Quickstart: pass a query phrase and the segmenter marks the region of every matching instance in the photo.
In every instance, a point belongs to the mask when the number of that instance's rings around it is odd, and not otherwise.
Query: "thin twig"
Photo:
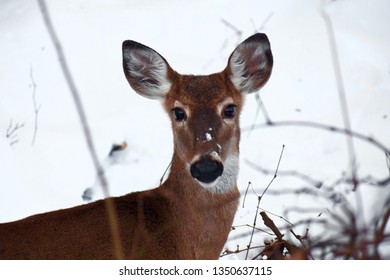
[[[294,226],[295,225],[288,220],[282,216],[272,212],[264,209],[260,207],[260,210],[278,218],[289,224],[290,226]]]
[[[259,32],[263,30],[266,26],[269,21],[272,17],[273,16],[273,12],[270,12],[267,16],[263,21],[260,27],[256,28],[256,25],[253,19],[251,19],[252,24],[254,28],[255,33],[256,32]]]
[[[285,176],[290,176],[299,178],[304,181],[309,183],[317,188],[321,188],[323,184],[323,182],[318,180],[316,180],[300,172],[291,170],[292,171],[284,170],[285,171],[280,170],[278,174],[278,175]],[[252,168],[266,175],[273,173],[273,172],[274,171],[263,168],[257,164],[251,161],[247,160],[244,161]]]
[[[242,208],[245,208],[245,203],[249,188],[253,185],[251,184],[253,183],[249,182],[248,183],[244,196],[243,201]],[[252,190],[254,191],[253,188],[252,186]],[[258,195],[254,192],[256,194],[256,196]]]
[[[34,108],[35,119],[34,124],[34,131],[32,140],[31,145],[34,145],[37,133],[38,127],[38,114],[41,107],[41,105],[37,105],[36,98],[36,90],[37,86],[34,79],[33,75],[32,64],[30,64],[30,73],[31,83],[32,81],[33,92],[32,96]]]
[[[308,256],[309,257],[313,260],[315,259],[311,253],[308,249],[303,240],[303,239],[307,239],[309,229],[306,229],[306,232],[304,237],[301,236],[296,234],[293,230],[294,229],[290,229],[290,231],[293,235],[301,244]]]
[[[256,126],[251,126],[240,129],[243,133],[247,132],[253,129],[267,128],[271,127],[288,126],[297,126],[314,128],[343,134],[353,137],[371,144],[376,147],[382,151],[386,153],[390,153],[390,149],[380,142],[372,137],[364,135],[364,134],[344,128],[340,128],[335,126],[318,123],[314,122],[306,121],[270,121],[270,122],[259,124],[254,125]]]
[[[166,175],[166,174],[170,168],[172,164],[172,160],[171,160],[164,172],[161,178],[160,179],[160,186],[161,186],[163,182]]]
[[[249,248],[239,249],[239,247],[237,244],[237,249],[234,251],[226,249],[226,250],[222,252],[220,256],[221,258],[227,256],[227,255],[236,254],[246,251],[246,252],[250,250],[263,248],[265,247],[264,245],[256,246]]]
[[[384,240],[385,232],[386,227],[390,217],[390,207],[388,207],[384,213],[383,218],[382,216],[382,221],[379,227],[376,231],[375,238],[377,242],[376,245],[377,245]]]
[[[244,33],[231,23],[226,20],[227,19],[222,18],[221,20],[223,24],[224,24],[229,28],[233,30],[237,37],[237,43],[238,41],[237,45],[238,44],[242,41],[242,33]]]
[[[347,131],[351,131],[351,126],[349,114],[348,107],[342,75],[339,57],[337,47],[334,29],[330,16],[326,12],[325,8],[323,6],[320,10],[325,23],[326,29],[328,34],[331,53],[335,76],[339,97],[344,125]],[[356,162],[356,155],[354,146],[353,139],[349,134],[346,134],[347,145],[349,154],[350,161],[351,177],[356,178],[357,177]],[[353,189],[356,190],[358,183],[357,181],[354,181]]]
[[[273,177],[263,192],[259,197],[258,195],[258,201],[256,209],[256,211],[254,219],[252,231],[251,233],[249,242],[247,246],[248,250],[251,246],[252,242],[256,225],[258,215],[260,207],[259,208],[260,204],[262,198],[265,194],[277,176],[282,157],[285,147],[285,145],[283,145],[282,148],[282,150],[280,154],[275,172]],[[247,260],[249,252],[249,249],[246,254],[245,260]]]
[[[117,215],[114,203],[109,194],[108,183],[101,165],[99,161],[87,120],[80,97],[80,96],[73,79],[66,61],[64,53],[60,42],[55,31],[44,0],[38,0],[38,2],[44,21],[56,50],[61,67],[75,103],[76,108],[81,122],[85,138],[93,163],[98,175],[105,197],[106,197],[105,202],[108,219],[114,250],[114,256],[118,259],[123,259],[123,253],[118,222]]]
[[[20,141],[16,138],[18,137],[17,132],[20,128],[24,127],[24,123],[21,124],[17,123],[14,125],[13,126],[13,121],[11,118],[10,123],[6,131],[6,138],[8,138],[11,146],[19,142]]]
[[[285,147],[285,145],[283,144],[281,153],[280,154],[276,169],[273,177],[268,185],[264,190],[260,197],[260,199],[262,198],[275,179],[277,177],[281,161]]]
[[[243,225],[238,225],[232,226],[232,230],[237,230],[235,229],[243,227],[248,228],[253,228],[256,230],[267,234],[268,235],[272,235],[270,236],[274,235],[270,232],[267,232],[266,230],[256,227],[255,228],[252,226],[254,225],[245,224],[241,224]],[[243,235],[246,236],[247,236],[247,234]]]
[[[253,238],[256,225],[257,221],[258,211],[259,213],[259,207],[261,200],[261,196],[258,196],[258,201],[256,209],[255,217],[254,219],[252,231],[251,233],[249,242],[247,246],[248,250],[246,253],[245,260],[247,260],[248,259],[249,249],[251,246]]]
[[[257,106],[254,121],[252,125],[250,130],[248,132],[248,137],[249,137],[256,124],[256,120],[260,111],[261,110],[263,114],[264,118],[267,123],[271,122],[269,115],[258,91],[255,95]]]

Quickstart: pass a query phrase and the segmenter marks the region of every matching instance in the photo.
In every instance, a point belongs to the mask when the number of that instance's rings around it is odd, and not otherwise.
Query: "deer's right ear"
[[[123,42],[122,46],[123,64],[124,73],[131,87],[139,94],[145,97],[153,99],[164,99],[171,87],[171,82],[168,77],[168,73],[170,66],[162,56],[152,49],[137,42],[128,40]]]
[[[225,71],[227,71],[232,82],[239,91],[243,93],[251,93],[260,89],[268,80],[271,74],[273,66],[273,58],[269,41],[266,35],[262,33],[257,33],[248,38],[239,45],[237,47],[230,56],[227,68]]]

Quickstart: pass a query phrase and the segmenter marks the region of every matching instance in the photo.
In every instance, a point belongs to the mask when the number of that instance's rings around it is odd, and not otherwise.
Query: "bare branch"
[[[316,180],[304,174],[297,171],[284,171],[280,170],[277,175],[286,176],[291,176],[299,178],[308,183],[315,186],[316,188],[320,188],[323,184],[323,182],[318,180]],[[249,166],[255,170],[260,172],[266,175],[272,174],[273,172],[274,171],[263,168],[257,164],[252,162],[253,161],[246,160],[245,161]]]
[[[262,198],[277,176],[277,172],[278,172],[281,161],[285,147],[285,145],[283,145],[282,150],[280,154],[275,172],[273,177],[263,192],[259,197],[258,195],[258,201],[256,209],[255,217],[254,219],[253,226],[249,242],[247,246],[247,248],[250,248],[251,246],[254,234],[254,231],[256,226],[257,218],[259,210],[260,203]],[[249,251],[248,249],[245,259],[249,258],[248,257]]]
[[[34,79],[33,74],[32,65],[30,65],[30,76],[32,84],[33,90],[32,98],[33,100],[34,110],[35,118],[34,127],[34,131],[32,140],[31,145],[34,145],[38,128],[38,113],[41,107],[41,105],[37,105],[36,98],[36,90],[37,86]]]
[[[253,24],[254,32],[259,32],[263,30],[272,17],[274,13],[272,12],[270,12],[267,16],[262,23],[260,27],[257,28],[256,25],[255,21],[252,18],[251,20],[252,26]]]
[[[161,178],[160,179],[160,186],[161,186],[163,182],[167,172],[170,170],[172,164],[172,160],[171,160],[164,172]]]
[[[248,132],[248,136],[249,138],[250,134],[255,127],[256,125],[256,120],[259,114],[260,110],[262,111],[264,118],[266,122],[267,123],[271,122],[270,116],[269,115],[259,93],[260,92],[256,92],[255,95],[257,106],[254,121],[249,131]]]
[[[326,12],[324,6],[321,9],[321,14],[325,22],[326,28],[328,34],[330,47],[335,75],[336,82],[338,90],[339,97],[343,119],[344,125],[347,131],[351,131],[351,126],[348,107],[342,75],[338,54],[335,35],[331,19],[329,15]],[[346,134],[347,145],[350,159],[351,178],[356,178],[357,174],[356,155],[354,146],[353,139],[349,134]],[[359,183],[354,180],[353,188],[355,191]]]
[[[13,125],[13,121],[11,118],[10,123],[6,131],[6,138],[8,138],[11,146],[19,142],[18,138],[17,131],[23,127],[24,127],[24,123],[18,124],[20,123],[15,123],[17,124]]]
[[[238,44],[242,41],[242,33],[244,33],[235,26],[229,22],[225,19],[222,18],[221,21],[222,23],[232,30],[233,30],[237,37],[237,43],[238,41],[237,45]]]
[[[71,93],[74,100],[83,130],[85,138],[93,163],[98,175],[104,194],[106,198],[105,201],[109,225],[111,232],[115,256],[118,259],[123,259],[123,253],[117,216],[114,204],[109,194],[108,183],[101,165],[99,161],[87,120],[85,112],[81,101],[80,96],[73,79],[66,61],[64,52],[63,52],[61,44],[54,29],[46,4],[44,0],[38,0],[38,2],[43,18],[51,39],[55,47],[62,70]]]
[[[313,128],[344,134],[358,139],[366,142],[373,145],[382,151],[386,153],[390,153],[390,149],[380,142],[372,137],[364,135],[364,134],[344,128],[341,128],[329,125],[314,122],[306,121],[270,121],[270,122],[259,124],[241,129],[243,133],[247,132],[253,129],[268,128],[268,127],[291,126],[297,126]]]

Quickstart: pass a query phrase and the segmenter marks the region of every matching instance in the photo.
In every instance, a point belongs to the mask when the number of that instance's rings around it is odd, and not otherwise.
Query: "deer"
[[[149,99],[159,100],[171,120],[173,135],[173,154],[169,172],[166,179],[158,187],[121,196],[103,199],[70,208],[35,215],[19,220],[0,224],[0,259],[116,259],[104,208],[106,199],[112,199],[117,215],[117,220],[124,259],[218,259],[228,238],[238,206],[240,197],[237,181],[239,169],[240,113],[243,107],[245,95],[259,91],[269,79],[272,71],[273,59],[269,40],[265,34],[256,33],[245,40],[236,47],[228,59],[226,68],[221,72],[208,75],[182,75],[172,69],[164,57],[154,50],[140,43],[130,40],[124,41],[122,45],[123,68],[126,79],[133,90],[138,94]]]

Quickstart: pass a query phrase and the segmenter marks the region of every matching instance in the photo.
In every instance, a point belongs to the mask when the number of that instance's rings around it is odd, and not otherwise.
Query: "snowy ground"
[[[113,143],[128,141],[127,153],[121,162],[107,169],[111,195],[119,195],[156,186],[168,164],[172,153],[172,138],[169,121],[158,102],[145,99],[133,93],[124,77],[121,65],[121,42],[127,39],[132,39],[154,48],[166,58],[174,69],[181,73],[204,74],[220,71],[225,67],[228,57],[238,43],[256,32],[266,32],[271,42],[275,63],[272,77],[260,94],[272,121],[305,120],[343,127],[342,117],[325,24],[319,11],[323,6],[333,21],[352,129],[374,138],[390,147],[390,39],[389,0],[346,0],[330,1],[299,0],[279,1],[177,1],[124,1],[53,1],[47,4],[83,102],[99,155],[103,162]],[[82,204],[81,193],[95,183],[95,172],[87,148],[72,98],[61,71],[56,54],[35,1],[19,0],[2,0],[0,7],[0,222],[15,220],[32,214]],[[279,171],[295,170],[327,183],[332,182],[348,171],[349,159],[345,136],[327,131],[291,126],[257,129],[242,133],[239,187],[243,194],[249,182],[259,192],[266,187],[273,175],[263,175],[246,164],[248,160],[272,171],[276,167],[282,145],[286,145]],[[355,140],[359,177],[370,175],[381,180],[390,174],[383,151],[363,141]],[[284,215],[284,211],[294,206],[305,207],[317,207],[325,212],[330,205],[322,200],[303,194],[290,196],[264,196],[261,207],[278,215]],[[380,189],[367,187],[361,188],[366,219],[384,207],[384,199],[389,198],[389,186]],[[257,113],[258,107],[255,94],[246,98],[246,106],[241,118],[242,127],[264,122],[263,113]],[[250,191],[244,208],[239,208],[234,225],[252,224],[257,204],[257,197]],[[272,191],[294,190],[308,184],[294,177],[279,176],[270,187]],[[228,243],[229,248],[245,247],[249,237],[238,239],[232,238]],[[292,223],[300,218],[299,213],[290,213],[288,218]],[[7,138],[7,128],[23,125]],[[250,228],[240,227],[240,234],[250,233]],[[34,83],[36,107],[39,114],[34,113]],[[36,116],[37,120],[36,138],[33,143]],[[352,204],[358,195],[350,193]],[[260,243],[264,236],[260,234],[255,242]],[[282,226],[284,221],[273,218]],[[94,199],[103,197],[99,192]],[[343,191],[348,194],[348,185]]]

